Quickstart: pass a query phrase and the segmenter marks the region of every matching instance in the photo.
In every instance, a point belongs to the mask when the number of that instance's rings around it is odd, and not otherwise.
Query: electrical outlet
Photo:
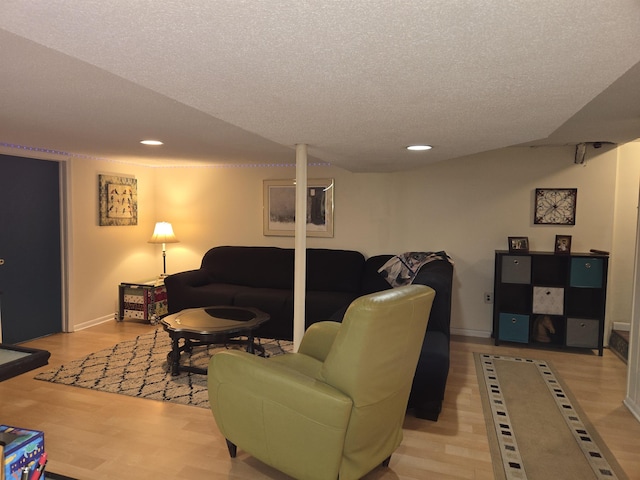
[[[485,292],[484,295],[484,303],[487,304],[492,304],[493,302],[493,294],[490,292]]]

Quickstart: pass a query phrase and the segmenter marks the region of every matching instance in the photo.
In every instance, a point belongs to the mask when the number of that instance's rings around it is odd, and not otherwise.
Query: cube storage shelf
[[[603,353],[603,347],[608,261],[608,256],[588,253],[558,254],[551,252],[535,252],[519,253],[497,250],[495,256],[493,334],[496,346],[502,341],[551,346],[596,349],[601,357]]]

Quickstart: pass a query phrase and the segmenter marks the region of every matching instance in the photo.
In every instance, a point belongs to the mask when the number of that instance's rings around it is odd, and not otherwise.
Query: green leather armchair
[[[320,322],[312,325],[306,332],[297,353],[264,358],[240,351],[228,350],[215,354],[209,362],[208,387],[210,403],[218,427],[227,440],[230,454],[235,458],[237,446],[265,463],[297,479],[304,480],[357,480],[379,465],[388,465],[390,456],[401,443],[403,422],[413,378],[435,293],[432,288],[421,285],[411,285],[360,297],[349,306],[342,323]]]

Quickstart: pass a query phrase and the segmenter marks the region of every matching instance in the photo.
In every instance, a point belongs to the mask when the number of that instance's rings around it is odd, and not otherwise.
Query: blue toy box
[[[34,468],[45,451],[44,446],[44,433],[40,431],[30,430],[4,425],[0,425],[0,440],[5,444],[4,451],[4,462],[2,466],[5,471],[5,480],[20,480],[23,468],[27,466]]]

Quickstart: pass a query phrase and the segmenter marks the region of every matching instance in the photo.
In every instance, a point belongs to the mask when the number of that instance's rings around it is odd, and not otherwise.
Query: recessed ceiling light
[[[428,145],[411,145],[406,147],[408,150],[415,151],[424,151],[432,149],[432,146]]]
[[[141,143],[145,145],[150,145],[154,146],[163,145],[163,142],[156,140],[143,140],[139,143]]]

